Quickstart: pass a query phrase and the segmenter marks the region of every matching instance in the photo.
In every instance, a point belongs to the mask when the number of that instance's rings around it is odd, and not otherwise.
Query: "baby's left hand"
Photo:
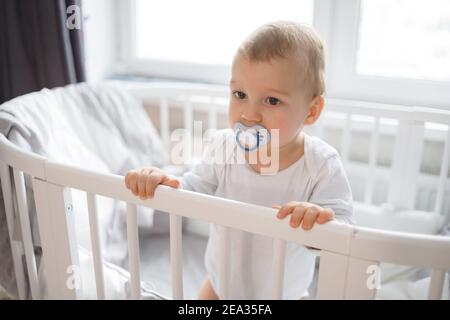
[[[288,203],[283,206],[279,206],[275,205],[271,207],[279,210],[277,214],[277,218],[282,219],[291,213],[290,223],[291,227],[296,228],[302,223],[302,227],[305,231],[311,229],[316,221],[321,224],[334,219],[335,215],[334,211],[329,208],[323,208],[317,205],[311,203],[305,202],[297,202],[293,201]]]

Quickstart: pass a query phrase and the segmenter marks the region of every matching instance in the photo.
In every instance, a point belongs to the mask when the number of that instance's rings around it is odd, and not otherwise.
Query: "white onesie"
[[[196,165],[180,179],[181,188],[225,198],[270,207],[275,204],[282,205],[292,201],[305,201],[333,209],[338,220],[348,223],[353,223],[352,194],[341,160],[336,150],[321,139],[304,134],[304,155],[292,165],[274,175],[261,175],[254,171],[243,159],[243,151],[237,147],[234,140],[235,136],[231,128],[218,131],[213,142],[204,154],[202,163]],[[230,271],[229,296],[234,299],[271,299],[272,238],[237,230],[230,230]],[[285,274],[283,292],[283,299],[298,299],[305,296],[313,278],[315,258],[305,247],[289,242],[286,247]],[[211,225],[205,257],[205,265],[215,291],[219,295],[219,242],[217,225]]]

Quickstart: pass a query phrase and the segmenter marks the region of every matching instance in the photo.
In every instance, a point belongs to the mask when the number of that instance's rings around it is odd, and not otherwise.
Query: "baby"
[[[194,166],[192,170],[177,179],[154,166],[130,171],[125,178],[126,187],[143,199],[153,196],[156,187],[160,184],[278,209],[276,217],[280,219],[290,216],[290,227],[295,228],[301,226],[305,230],[311,229],[315,223],[323,223],[335,219],[348,223],[353,223],[351,190],[339,156],[335,149],[320,139],[306,134],[302,130],[305,125],[311,125],[317,121],[324,107],[324,50],[320,37],[309,27],[288,21],[276,21],[262,26],[252,33],[239,47],[233,59],[230,85],[229,124],[232,129],[219,130],[203,162]],[[235,299],[271,299],[271,284],[272,238],[237,230],[230,230],[230,263],[229,296]],[[286,247],[284,290],[283,299],[297,299],[307,296],[314,272],[315,258],[305,247],[289,242]],[[199,299],[218,299],[220,290],[218,276],[218,227],[212,224],[205,256],[207,275],[199,294]],[[228,152],[224,161],[205,161],[223,153],[227,147]],[[245,159],[241,163],[235,159]]]

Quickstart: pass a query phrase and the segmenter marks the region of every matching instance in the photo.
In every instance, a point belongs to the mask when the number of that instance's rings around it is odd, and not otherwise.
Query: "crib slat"
[[[320,259],[318,280],[317,299],[345,299],[345,289],[348,264],[348,256],[326,251],[321,251]]]
[[[433,269],[432,272],[430,284],[428,292],[428,300],[440,300],[442,297],[443,287],[445,279],[445,271],[437,269]]]
[[[229,250],[230,250],[229,245],[229,227],[219,226],[219,248],[220,252],[219,261],[219,269],[220,299],[224,300],[228,299],[229,293],[228,295],[229,275],[229,255],[230,257]]]
[[[391,175],[388,198],[387,202],[395,207],[406,209],[414,209],[417,181],[420,171],[420,165],[422,157],[422,152],[424,137],[424,123],[408,119],[399,121],[397,136],[395,144],[391,170]]]
[[[160,130],[161,138],[167,151],[170,147],[169,134],[170,136],[170,132],[169,123],[170,125],[169,112],[168,101],[166,97],[162,97],[160,100]]]
[[[174,214],[170,214],[170,246],[171,268],[172,289],[173,299],[179,300],[183,299],[183,288],[182,265],[182,217]]]
[[[39,283],[37,273],[36,261],[35,257],[28,211],[26,195],[26,190],[23,172],[13,169],[13,173],[16,193],[21,231],[25,254],[27,268],[30,285],[31,293],[33,299],[40,299],[40,294]]]
[[[378,262],[372,261],[351,257],[350,256],[349,260],[346,283],[345,299],[374,299],[376,292],[380,285],[380,271]]]
[[[367,205],[372,203],[374,184],[374,180],[376,167],[376,163],[378,155],[378,147],[380,123],[380,118],[375,116],[375,123],[372,131],[369,155],[369,167],[367,177],[367,181],[365,193],[365,198],[364,200]]]
[[[318,284],[317,299],[374,299],[376,291],[379,287],[379,271],[377,262],[347,256],[326,251],[321,251],[320,258],[320,263]]]
[[[46,275],[48,296],[51,299],[77,299],[81,287],[78,250],[75,231],[75,225],[73,208],[70,189],[62,186],[46,182],[39,179],[33,178],[33,186],[39,230],[43,252],[43,257]]]
[[[23,244],[17,240],[13,240],[11,243],[11,249],[13,252],[13,256],[14,270],[16,277],[16,282],[18,290],[19,300],[23,300],[27,299],[26,293],[27,291],[27,283],[25,275],[25,267],[22,259],[24,252]]]
[[[448,133],[445,142],[443,155],[442,157],[440,173],[436,199],[434,212],[441,213],[443,205],[443,201],[446,187],[446,183],[448,178],[448,172],[450,153],[450,125],[448,128]]]
[[[211,96],[209,101],[210,107],[208,110],[208,129],[217,129],[217,105],[215,104],[215,100],[213,96]]]
[[[183,141],[184,141],[184,152],[183,152],[186,163],[190,163],[192,158],[193,149],[192,148],[192,140],[194,132],[193,131],[193,110],[192,103],[190,97],[187,97],[186,101],[184,105],[184,127],[186,134]]]
[[[99,233],[99,227],[97,211],[96,206],[96,195],[90,193],[86,193],[87,197],[90,231],[91,243],[93,255],[94,269],[96,281],[97,298],[102,300],[105,299],[105,286],[104,282],[103,261],[101,245]]]
[[[284,274],[285,261],[286,243],[285,241],[277,239],[273,239],[273,259],[272,264],[273,262],[272,268],[273,272],[272,273],[272,297],[274,300],[278,300],[282,299],[283,286]]]
[[[345,122],[345,126],[343,129],[343,131],[341,143],[341,153],[344,164],[347,164],[349,159],[349,154],[351,135],[350,136],[351,130],[351,116],[348,112],[346,115]]]
[[[26,283],[23,263],[21,258],[23,250],[19,241],[13,239],[15,220],[12,200],[13,198],[11,187],[11,183],[9,166],[2,162],[0,162],[1,172],[1,183],[5,209],[8,231],[11,248],[17,287],[19,299],[23,300],[26,299]]]
[[[129,261],[130,283],[130,298],[134,300],[140,300],[141,296],[140,277],[140,267],[138,229],[137,216],[136,205],[127,203],[127,235],[128,243]]]

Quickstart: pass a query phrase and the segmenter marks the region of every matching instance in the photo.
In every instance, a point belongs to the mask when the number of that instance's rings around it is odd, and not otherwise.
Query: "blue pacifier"
[[[260,125],[257,125],[249,127],[237,121],[233,128],[235,133],[236,139],[236,143],[244,150],[248,152],[256,149],[270,142],[270,133],[267,129]]]

